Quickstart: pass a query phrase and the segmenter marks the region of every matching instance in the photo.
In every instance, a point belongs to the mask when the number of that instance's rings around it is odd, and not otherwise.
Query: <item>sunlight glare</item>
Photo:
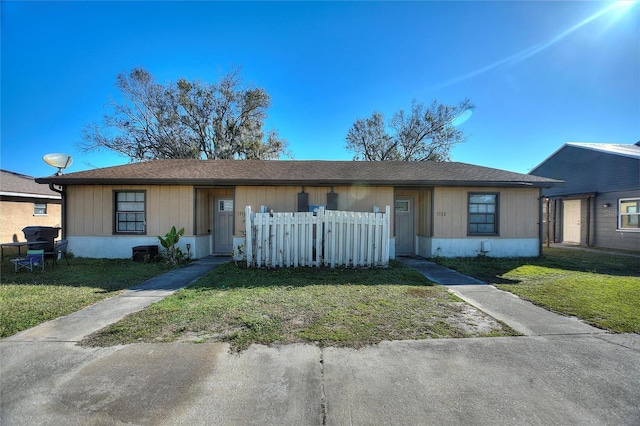
[[[479,75],[505,64],[514,65],[527,59],[545,50],[568,36],[577,30],[606,14],[611,14],[614,21],[620,17],[638,3],[638,0],[620,0],[612,3],[588,17],[561,32],[546,42],[536,44],[517,53],[458,77],[436,86],[436,88],[443,88]]]

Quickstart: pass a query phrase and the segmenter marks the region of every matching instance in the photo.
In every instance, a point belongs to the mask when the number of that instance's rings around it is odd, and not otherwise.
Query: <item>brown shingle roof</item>
[[[539,187],[548,187],[560,181],[546,178],[457,162],[382,162],[350,161],[272,161],[250,160],[186,160],[158,160],[97,169],[36,179],[39,183],[76,184],[182,184],[205,185],[235,185],[239,184],[262,185],[323,185],[356,184],[407,186],[494,186],[518,186],[525,185]]]
[[[36,183],[35,178],[30,176],[4,170],[0,170],[0,193],[5,196],[25,197],[34,198],[39,198],[60,199],[61,195],[49,189],[48,185]]]

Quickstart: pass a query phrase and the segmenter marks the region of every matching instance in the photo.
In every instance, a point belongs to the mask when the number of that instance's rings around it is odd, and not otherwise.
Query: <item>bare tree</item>
[[[213,85],[184,79],[164,85],[157,83],[150,73],[142,68],[135,68],[128,72],[117,75],[116,86],[123,98],[122,102],[111,101],[109,105],[114,112],[105,116],[102,126],[95,123],[87,125],[83,128],[80,148],[86,151],[108,149],[128,157],[133,161],[168,158],[245,159],[276,159],[283,155],[288,155],[286,141],[280,138],[274,130],[266,131],[264,125],[270,103],[270,96],[261,88],[243,87],[238,69],[233,70]]]
[[[457,105],[443,105],[434,100],[428,108],[422,103],[414,101],[409,112],[402,110],[394,114],[387,128],[382,113],[374,112],[370,118],[356,120],[346,136],[346,148],[354,153],[354,160],[377,161],[449,161],[451,146],[463,142],[466,138],[463,132],[455,127],[455,120],[461,113],[474,107],[469,99],[465,99]]]

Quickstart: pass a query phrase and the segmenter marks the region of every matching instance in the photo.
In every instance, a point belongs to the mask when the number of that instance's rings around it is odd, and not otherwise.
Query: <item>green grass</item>
[[[480,258],[436,259],[439,263],[465,274],[476,277],[548,309],[565,315],[576,316],[593,325],[614,332],[627,332],[640,333],[640,259],[635,257],[604,253],[598,253],[558,248],[544,249],[544,254],[539,258],[520,258],[504,259]]]
[[[387,269],[353,270],[304,268],[268,270],[245,269],[230,263],[220,266],[195,284],[89,337],[84,344],[97,346],[141,342],[193,341],[197,342],[228,341],[234,350],[243,350],[253,343],[271,344],[276,343],[311,342],[324,346],[328,345],[357,347],[386,340],[476,336],[481,335],[515,335],[514,331],[498,323],[484,333],[476,332],[465,313],[466,305],[442,287],[432,285],[422,274],[393,261]]]
[[[9,260],[14,254],[5,249],[5,257],[0,266],[0,337],[6,337],[54,318],[69,314],[96,302],[115,295],[126,289],[169,270],[165,263],[135,263],[130,260],[116,259],[97,259],[71,258],[69,266],[63,258],[54,269],[50,261],[44,271],[37,270],[33,272],[23,271],[15,274],[13,265]]]

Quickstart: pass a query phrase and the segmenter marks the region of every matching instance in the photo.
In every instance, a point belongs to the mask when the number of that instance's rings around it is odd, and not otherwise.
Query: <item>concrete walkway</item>
[[[422,258],[404,258],[398,259],[406,265],[419,271],[432,281],[448,287],[450,291],[470,304],[499,320],[526,336],[585,334],[597,334],[607,332],[589,325],[576,318],[556,314],[526,301],[511,293],[500,290],[479,280],[459,273]]]
[[[4,339],[5,341],[14,342],[43,341],[78,342],[86,336],[120,320],[124,317],[141,310],[182,288],[192,283],[222,263],[229,262],[229,257],[215,257],[211,256],[194,261],[182,268],[176,269],[154,278],[148,280],[137,286],[125,291],[119,295],[94,304],[74,313],[41,324]]]

